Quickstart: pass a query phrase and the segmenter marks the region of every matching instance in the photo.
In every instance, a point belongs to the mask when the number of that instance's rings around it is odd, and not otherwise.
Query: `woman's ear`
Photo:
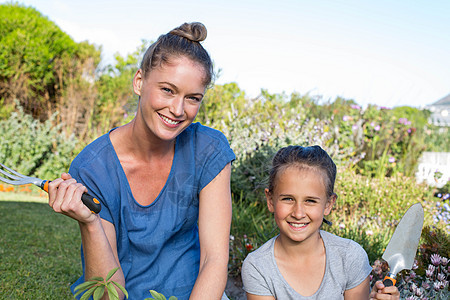
[[[272,196],[268,188],[267,188],[264,190],[267,202],[267,204],[269,211],[273,213],[274,211],[274,205],[273,201]]]
[[[335,203],[337,198],[337,194],[333,193],[331,197],[329,198],[327,203],[326,204],[325,208],[324,215],[329,215],[331,212],[331,210]]]
[[[139,69],[135,74],[133,80],[133,89],[136,95],[141,96],[141,91],[143,83],[144,78],[143,77],[143,73],[141,69]]]

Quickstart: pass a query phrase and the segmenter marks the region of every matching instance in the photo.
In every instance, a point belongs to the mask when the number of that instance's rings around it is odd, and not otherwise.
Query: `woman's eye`
[[[187,98],[189,99],[196,102],[201,102],[202,99],[199,97],[191,96]]]
[[[172,90],[169,88],[163,87],[162,89],[164,92],[172,94]]]

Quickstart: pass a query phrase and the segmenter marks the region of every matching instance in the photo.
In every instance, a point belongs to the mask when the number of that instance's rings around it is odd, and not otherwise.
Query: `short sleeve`
[[[264,276],[258,268],[252,258],[248,256],[244,261],[242,268],[241,275],[243,283],[243,289],[248,293],[261,296],[273,296],[269,288],[266,280]]]
[[[347,251],[346,263],[346,271],[348,275],[347,285],[344,290],[348,290],[356,287],[364,281],[370,273],[372,269],[369,263],[367,254],[363,248],[357,243],[352,241],[351,243],[352,251]]]
[[[75,158],[72,162],[69,171],[72,177],[87,188],[89,194],[99,200],[101,204],[101,210],[99,214],[101,218],[113,223],[113,216],[111,212],[118,208],[112,200],[117,192],[116,186],[118,186],[117,180],[115,176],[117,167],[116,164],[117,159],[109,143],[108,135],[104,135],[99,138],[84,148]]]
[[[203,163],[201,174],[199,181],[199,190],[201,190],[211,182],[223,169],[226,165],[235,159],[235,155],[230,147],[227,138],[220,132],[209,128],[208,131],[204,131],[200,133],[203,137],[199,138],[198,151],[197,155],[199,155],[198,159],[206,159]]]

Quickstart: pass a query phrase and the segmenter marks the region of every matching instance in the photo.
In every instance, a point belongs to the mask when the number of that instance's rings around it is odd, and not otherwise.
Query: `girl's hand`
[[[54,180],[49,183],[48,193],[49,197],[49,205],[54,211],[68,216],[82,223],[91,223],[98,219],[98,216],[92,213],[89,208],[84,205],[81,199],[82,193],[87,192],[87,188],[80,183],[77,183],[75,179],[71,177],[71,175],[67,173],[63,173],[60,178]]]
[[[370,295],[370,299],[383,299],[390,300],[388,299],[396,300],[400,299],[400,294],[397,287],[393,286],[385,287],[382,281],[377,281],[374,286],[372,290]]]

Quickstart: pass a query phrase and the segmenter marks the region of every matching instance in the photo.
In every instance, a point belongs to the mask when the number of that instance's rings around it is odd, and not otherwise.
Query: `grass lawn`
[[[71,219],[53,212],[46,202],[46,198],[25,194],[8,193],[0,192],[0,299],[73,299],[69,287],[81,274],[81,265],[79,254],[81,240],[77,223]]]

